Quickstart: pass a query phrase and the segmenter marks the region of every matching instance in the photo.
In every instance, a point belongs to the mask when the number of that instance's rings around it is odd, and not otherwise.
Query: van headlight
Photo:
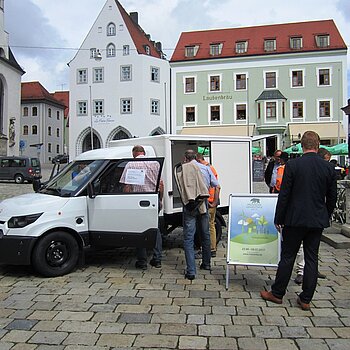
[[[37,213],[39,214],[34,214],[22,216],[15,216],[10,218],[8,222],[8,228],[22,228],[26,226],[35,222],[43,213]]]

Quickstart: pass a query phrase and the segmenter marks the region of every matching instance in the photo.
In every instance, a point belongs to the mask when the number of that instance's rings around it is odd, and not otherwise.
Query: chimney
[[[138,12],[130,12],[130,17],[135,24],[138,25]]]
[[[160,52],[162,51],[162,46],[161,42],[156,42],[155,45],[156,49]]]

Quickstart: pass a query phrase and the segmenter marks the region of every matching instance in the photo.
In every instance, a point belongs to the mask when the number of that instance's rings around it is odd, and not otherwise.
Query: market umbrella
[[[301,154],[303,153],[301,145],[301,143],[299,143],[291,146],[283,151],[289,154],[293,153],[294,154]],[[326,146],[324,145],[320,145],[321,148],[325,148],[326,149],[334,155],[341,154],[339,153],[334,153],[333,151],[333,147]]]
[[[348,144],[346,143],[341,143],[328,148],[330,149],[329,150],[332,154],[333,155],[348,155]]]

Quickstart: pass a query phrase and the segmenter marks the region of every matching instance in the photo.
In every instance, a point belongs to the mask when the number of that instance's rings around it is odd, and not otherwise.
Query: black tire
[[[76,267],[79,256],[79,247],[75,238],[69,233],[58,231],[56,232],[51,232],[39,240],[34,248],[32,256],[32,264],[35,270],[40,274],[47,277],[52,277],[61,276],[69,273]]]
[[[215,221],[216,237],[216,243],[217,245],[220,241],[222,236],[222,226],[220,222],[221,221],[216,219]]]
[[[20,184],[22,184],[24,182],[24,178],[22,174],[16,174],[14,177],[14,179],[15,183]]]

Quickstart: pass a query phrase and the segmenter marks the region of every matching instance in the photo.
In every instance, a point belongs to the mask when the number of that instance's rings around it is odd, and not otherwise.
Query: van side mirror
[[[96,196],[96,194],[100,193],[101,184],[99,179],[98,179],[93,182],[89,182],[87,189],[88,190],[88,194],[89,198],[95,198]]]
[[[38,192],[42,187],[43,185],[40,180],[39,178],[34,178],[32,182],[32,185],[34,192]]]

